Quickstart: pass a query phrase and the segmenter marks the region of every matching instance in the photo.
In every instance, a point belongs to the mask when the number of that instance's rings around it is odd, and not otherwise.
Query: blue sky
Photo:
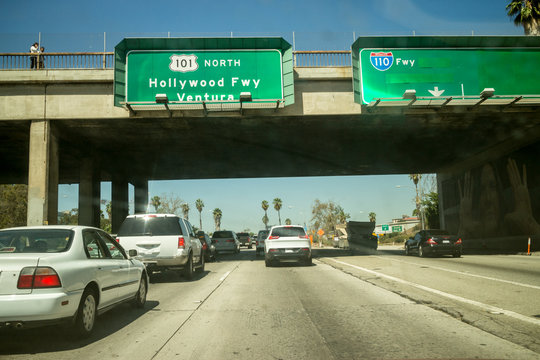
[[[515,26],[504,10],[508,0],[480,0],[474,1],[456,0],[449,2],[426,0],[287,1],[283,0],[191,1],[96,0],[88,2],[58,0],[40,1],[30,0],[16,1],[0,0],[0,52],[26,52],[32,43],[40,37],[48,52],[79,51],[112,51],[117,42],[124,37],[153,36],[282,36],[299,50],[336,50],[349,49],[355,36],[398,35],[523,35],[522,29]],[[197,198],[204,200],[203,225],[205,230],[213,231],[211,211],[219,207],[223,212],[222,227],[239,231],[247,228],[254,231],[262,227],[263,212],[260,205],[262,200],[272,201],[276,197],[283,199],[282,220],[288,217],[297,223],[309,222],[313,200],[333,201],[341,205],[353,220],[366,221],[371,210],[377,214],[378,224],[412,212],[414,205],[414,190],[408,175],[403,175],[276,179],[197,180],[149,183],[150,196],[168,194],[173,194],[191,204],[190,220],[198,225],[198,215],[194,203]],[[65,210],[77,207],[77,185],[59,187],[59,210]],[[102,198],[110,200],[110,184],[102,183]],[[271,207],[269,214],[271,223],[277,223],[277,213]],[[408,187],[396,188],[396,184]]]

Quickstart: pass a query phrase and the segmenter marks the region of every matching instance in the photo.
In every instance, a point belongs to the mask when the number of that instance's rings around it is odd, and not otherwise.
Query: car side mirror
[[[135,249],[129,249],[128,252],[129,257],[132,258],[137,257],[138,255],[138,251]]]

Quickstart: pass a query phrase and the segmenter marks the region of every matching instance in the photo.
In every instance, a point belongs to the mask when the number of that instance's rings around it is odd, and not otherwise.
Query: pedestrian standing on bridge
[[[37,67],[37,56],[39,52],[39,45],[36,41],[30,48],[30,50],[31,56],[30,54],[31,66],[30,64],[31,69],[36,69]]]
[[[44,56],[43,54],[45,50],[43,46],[42,46],[39,51],[38,58],[38,69],[43,69],[45,68],[44,63]]]

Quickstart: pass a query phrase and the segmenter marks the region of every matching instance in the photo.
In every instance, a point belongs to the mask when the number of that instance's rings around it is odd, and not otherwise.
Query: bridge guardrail
[[[43,69],[112,69],[114,66],[114,52],[81,52],[69,53],[51,52],[37,55],[37,64],[36,70]],[[345,50],[343,51],[293,51],[294,67],[347,67],[351,66],[351,50]],[[29,53],[0,53],[0,70],[19,70],[31,68],[31,56],[36,56]]]

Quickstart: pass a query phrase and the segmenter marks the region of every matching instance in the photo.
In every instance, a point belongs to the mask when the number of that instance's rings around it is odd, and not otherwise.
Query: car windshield
[[[288,237],[303,237],[306,235],[304,229],[300,227],[279,227],[281,228],[276,228],[272,230],[271,236]]]
[[[178,235],[182,235],[182,231],[177,218],[173,217],[134,217],[132,218],[126,218],[126,219],[119,230],[118,236],[139,236],[146,235],[155,236]]]
[[[227,231],[217,231],[216,233],[215,231],[212,237],[215,238],[229,238],[233,237],[231,232]]]
[[[8,230],[0,232],[0,253],[55,253],[68,251],[73,237],[73,231],[68,229],[25,229],[23,230]]]

